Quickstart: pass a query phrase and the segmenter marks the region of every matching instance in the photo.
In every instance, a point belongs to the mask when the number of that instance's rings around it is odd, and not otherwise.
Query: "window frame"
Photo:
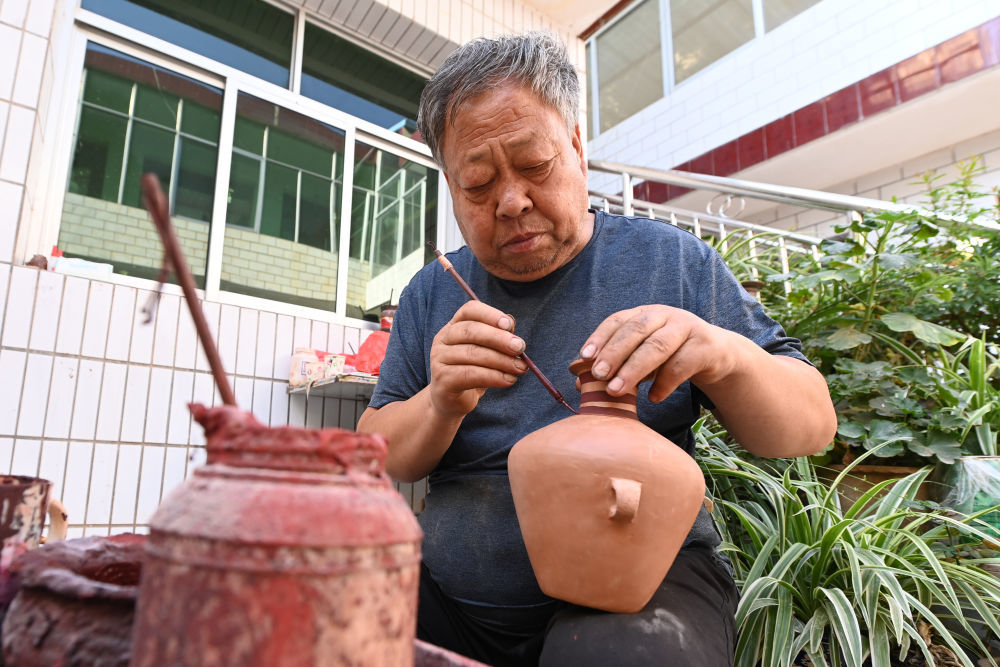
[[[66,175],[53,184],[44,209],[33,212],[22,229],[42,239],[41,247],[56,246],[74,150],[74,142],[83,106],[84,62],[88,41],[123,53],[223,90],[212,216],[209,225],[209,243],[204,290],[196,290],[200,297],[210,301],[317,320],[368,327],[371,323],[346,316],[350,225],[339,225],[336,309],[331,311],[220,290],[226,211],[238,95],[243,92],[317,120],[343,132],[345,144],[342,188],[345,195],[353,193],[354,151],[357,140],[386,150],[397,156],[439,172],[437,188],[436,244],[445,245],[448,195],[445,181],[424,144],[296,93],[301,76],[301,56],[306,14],[304,9],[295,10],[290,85],[286,89],[90,11],[77,7],[69,26],[72,32],[64,71],[67,91],[57,105],[59,118],[54,121],[52,173]],[[99,280],[147,290],[156,290],[156,281],[113,273]],[[342,196],[340,220],[351,220],[351,196]],[[179,285],[163,284],[164,293],[183,295]],[[288,12],[288,7],[274,5]]]
[[[663,94],[654,104],[723,61],[735,56],[741,51],[766,35],[764,4],[768,0],[750,0],[754,33],[751,39],[691,75],[679,83],[675,82],[673,38],[670,10],[670,0],[650,0],[657,2],[660,16],[660,38],[663,78]],[[600,128],[600,90],[598,78],[598,38],[647,0],[634,0],[622,9],[613,18],[596,30],[585,41],[590,56],[586,63],[586,84],[589,88],[592,102],[588,109],[588,127],[592,132],[589,138],[593,139],[627,122],[628,118],[602,132]],[[815,4],[792,17],[789,21],[810,10]],[[772,30],[780,28],[783,23]]]

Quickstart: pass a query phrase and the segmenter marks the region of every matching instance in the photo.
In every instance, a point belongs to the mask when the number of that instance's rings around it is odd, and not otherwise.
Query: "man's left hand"
[[[647,305],[617,312],[605,319],[588,339],[581,351],[581,357],[594,359],[593,373],[598,379],[609,380],[608,393],[618,395],[631,390],[647,377],[654,380],[649,392],[650,401],[663,401],[682,383],[688,379],[700,387],[717,383],[734,371],[738,362],[733,337],[739,335],[708,323],[688,311],[664,305]]]

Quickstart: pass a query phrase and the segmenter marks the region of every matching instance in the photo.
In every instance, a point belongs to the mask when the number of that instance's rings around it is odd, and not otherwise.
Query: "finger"
[[[487,347],[479,345],[465,343],[456,345],[441,345],[432,356],[432,363],[453,367],[475,367],[519,375],[527,371],[527,365],[521,358]]]
[[[505,331],[513,332],[516,322],[512,315],[503,312],[480,301],[469,301],[462,305],[452,318],[451,322],[468,321],[476,321],[493,326]]]
[[[525,341],[508,330],[501,329],[495,324],[485,323],[480,320],[458,320],[450,323],[443,328],[435,338],[435,342],[450,346],[473,345],[492,349],[509,356],[514,356],[523,352],[525,348]]]
[[[593,373],[597,379],[608,380],[620,374],[622,366],[645,341],[667,324],[667,314],[664,307],[642,307],[619,313],[623,316],[611,322],[614,327],[607,335],[606,339],[595,357]],[[639,379],[654,369],[657,364],[652,364],[641,373]],[[647,361],[648,355],[641,360]],[[637,372],[633,366],[632,373]]]
[[[666,368],[675,366],[679,358],[683,360],[682,350],[688,339],[690,329],[682,322],[662,326],[648,336],[636,347],[609,381],[608,392],[614,395],[631,389],[647,378],[654,377],[663,384],[669,384],[672,375],[668,372],[665,378],[660,378]]]
[[[606,343],[613,335],[618,328],[634,314],[639,311],[639,307],[627,310],[619,311],[607,317],[595,330],[588,338],[582,347],[579,354],[584,359],[596,358]]]

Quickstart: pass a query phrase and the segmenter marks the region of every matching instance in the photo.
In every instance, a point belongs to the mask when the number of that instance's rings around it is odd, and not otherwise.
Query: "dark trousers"
[[[484,609],[457,602],[445,595],[422,566],[418,620],[418,638],[494,666],[584,667],[588,666],[731,667],[736,637],[734,617],[739,594],[727,568],[710,548],[691,547],[681,550],[663,583],[643,610],[634,614],[615,614],[560,602],[543,605],[514,625]]]

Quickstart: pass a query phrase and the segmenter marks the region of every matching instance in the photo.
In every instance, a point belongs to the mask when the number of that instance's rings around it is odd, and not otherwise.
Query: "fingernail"
[[[507,383],[512,384],[516,382],[517,378],[517,377],[512,375],[506,374],[502,375]]]
[[[514,366],[517,370],[522,372],[527,370],[527,365],[523,363],[523,362],[519,360],[515,360],[514,362]]]
[[[510,318],[506,317],[500,317],[498,321],[498,326],[503,329],[508,331],[511,329],[512,325]]]
[[[610,371],[610,367],[608,363],[602,361],[595,365],[592,370],[594,377],[598,379],[602,379],[606,377]]]
[[[512,351],[519,353],[523,352],[525,345],[524,341],[517,337],[512,337],[509,343],[509,346]]]
[[[615,377],[608,385],[608,389],[612,392],[617,392],[621,390],[624,385],[624,381],[619,377]]]
[[[593,357],[596,351],[596,346],[593,344],[587,344],[582,350],[580,354],[582,358],[587,359]]]

